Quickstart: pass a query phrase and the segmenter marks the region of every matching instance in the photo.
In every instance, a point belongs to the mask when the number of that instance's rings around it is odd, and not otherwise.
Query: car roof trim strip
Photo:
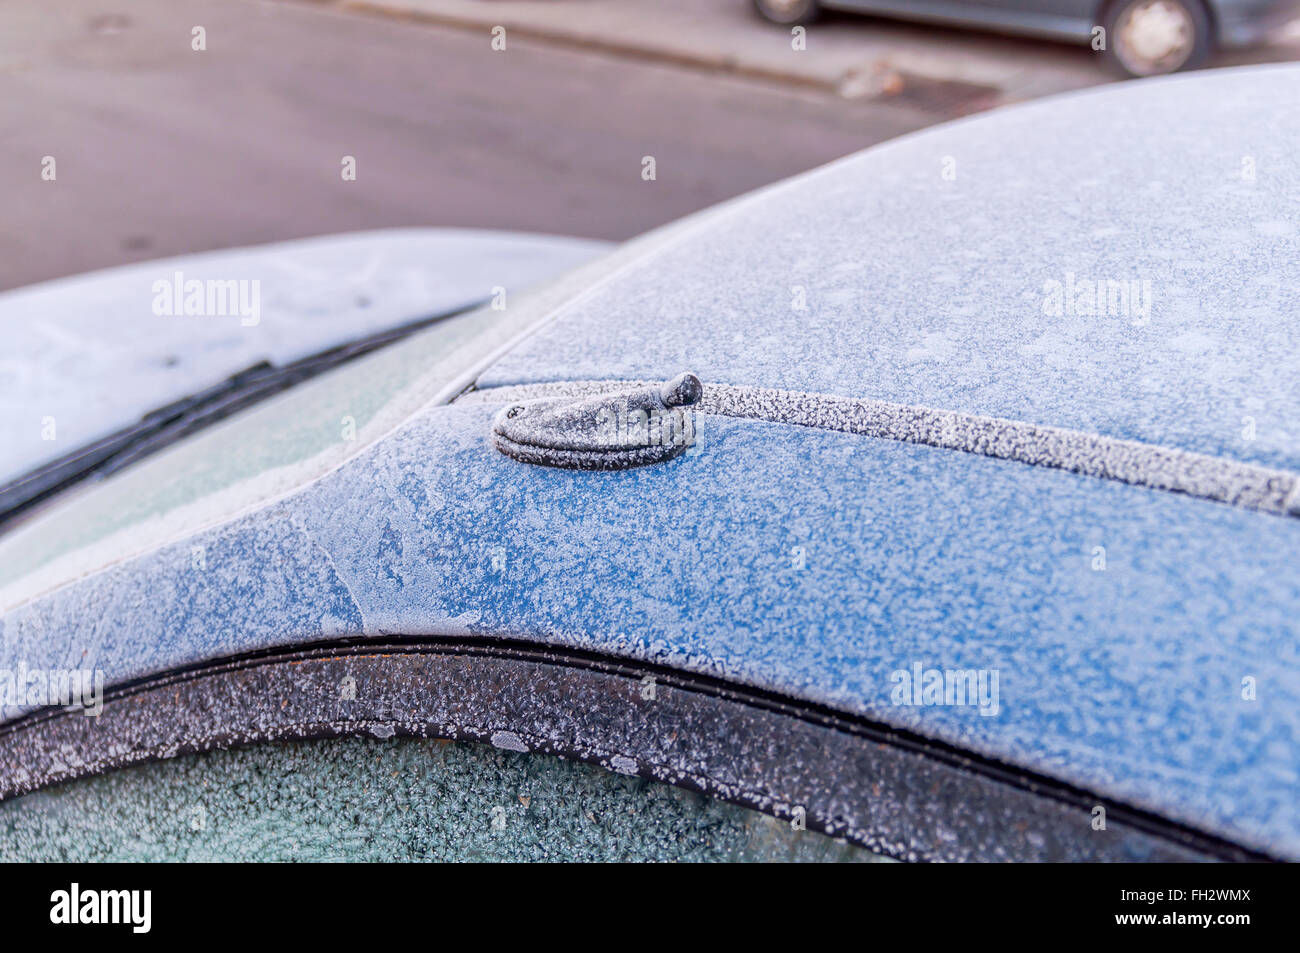
[[[1300,517],[1300,473],[1153,444],[1022,421],[882,400],[706,382],[696,412],[813,428],[931,446],[1054,469],[1207,500],[1274,515]],[[610,380],[550,382],[504,386],[466,392],[457,402],[490,402],[588,396],[655,385],[653,381]]]

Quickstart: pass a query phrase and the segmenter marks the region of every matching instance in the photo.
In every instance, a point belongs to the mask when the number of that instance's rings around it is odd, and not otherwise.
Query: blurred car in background
[[[1041,36],[1068,41],[1092,43],[1097,27],[1104,27],[1105,46],[1100,48],[1111,64],[1130,76],[1158,75],[1197,67],[1216,49],[1258,44],[1274,29],[1300,14],[1300,0],[753,0],[758,13],[767,19],[786,26],[812,22],[822,9],[852,11],[906,19],[976,27]]]

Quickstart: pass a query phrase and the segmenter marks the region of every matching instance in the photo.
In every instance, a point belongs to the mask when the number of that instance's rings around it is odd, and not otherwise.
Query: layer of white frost
[[[138,421],[145,413],[218,383],[262,360],[280,365],[409,322],[504,295],[507,306],[513,292],[588,261],[610,247],[604,242],[520,233],[461,229],[396,229],[345,234],[163,259],[47,282],[0,294],[0,462],[0,484]],[[208,281],[242,294],[242,298],[212,296],[215,314],[174,314],[179,286],[181,311],[198,300],[186,294],[202,287],[203,311],[208,309]]]

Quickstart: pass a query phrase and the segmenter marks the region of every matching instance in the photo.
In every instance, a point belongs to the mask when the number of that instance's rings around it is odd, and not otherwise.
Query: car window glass
[[[86,861],[340,860],[363,861],[438,860],[869,861],[884,859],[863,849],[775,818],[675,787],[545,755],[521,754],[476,744],[435,740],[347,738],[317,741],[274,743],[180,757],[90,778],[0,804],[0,859]]]

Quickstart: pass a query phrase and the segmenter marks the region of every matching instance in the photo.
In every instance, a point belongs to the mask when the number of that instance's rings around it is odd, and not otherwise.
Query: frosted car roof
[[[944,125],[886,143],[742,200],[648,252],[607,281],[557,309],[545,326],[480,376],[480,387],[551,380],[664,379],[688,367],[708,381],[879,399],[1052,425],[1300,470],[1300,223],[1297,219],[1300,67],[1269,66],[1215,71],[1084,91]],[[1106,283],[1102,314],[1083,315],[1088,281]]]

